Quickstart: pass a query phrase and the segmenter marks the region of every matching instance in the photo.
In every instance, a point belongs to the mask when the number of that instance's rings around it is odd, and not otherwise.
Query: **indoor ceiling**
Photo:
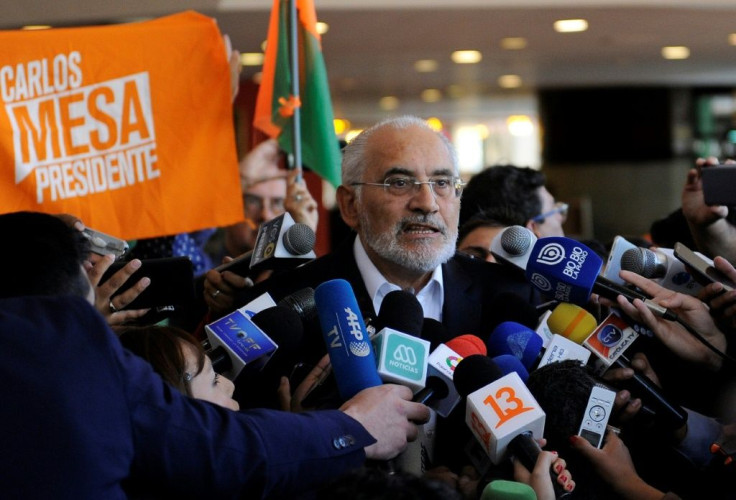
[[[729,34],[736,33],[736,0],[669,1],[641,0],[568,2],[541,0],[315,0],[319,20],[328,23],[330,29],[323,37],[323,51],[335,100],[377,101],[384,96],[395,96],[401,99],[417,99],[424,89],[439,89],[445,100],[462,95],[487,95],[528,93],[539,88],[616,85],[736,86],[736,46],[729,44]],[[222,31],[230,35],[234,47],[243,52],[259,51],[266,34],[272,0],[131,0],[107,2],[96,0],[0,0],[3,14],[0,27],[10,29],[29,24],[71,25],[116,22],[194,9],[216,18]],[[587,18],[590,28],[583,33],[560,34],[553,31],[553,21],[568,18]],[[450,54],[457,49],[480,49],[483,60],[477,65],[458,65],[450,61]],[[661,57],[661,48],[668,45],[687,46],[690,50],[690,59],[669,62]],[[516,90],[503,90],[498,83],[498,77],[509,74],[521,76],[522,86]],[[522,50],[503,50],[499,42],[506,37],[525,37],[528,45]],[[435,72],[417,73],[413,64],[420,59],[435,59],[439,65]],[[248,78],[260,68],[248,67],[243,72]]]

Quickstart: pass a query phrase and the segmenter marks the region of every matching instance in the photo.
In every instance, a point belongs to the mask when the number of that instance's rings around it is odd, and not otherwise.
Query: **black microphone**
[[[245,277],[270,269],[277,270],[295,267],[315,258],[313,250],[316,240],[316,236],[313,230],[305,224],[295,223],[289,212],[285,213],[269,221],[263,223],[259,228],[254,248],[230,261],[215,268],[219,272],[230,271]]]
[[[283,305],[278,305],[260,311],[252,317],[253,323],[257,326],[277,344],[277,348],[262,366],[246,365],[239,375],[234,379],[235,389],[233,397],[243,408],[257,408],[261,407],[278,408],[277,390],[279,386],[281,377],[289,375],[301,351],[303,336],[303,328],[301,319],[295,311]]]
[[[376,319],[376,327],[378,331],[384,328],[390,328],[417,337],[421,337],[424,320],[424,313],[421,305],[413,293],[403,290],[394,290],[385,295],[381,304],[379,312]]]

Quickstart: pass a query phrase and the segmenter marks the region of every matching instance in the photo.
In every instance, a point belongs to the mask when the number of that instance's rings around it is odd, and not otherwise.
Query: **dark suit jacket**
[[[161,380],[145,361],[124,350],[98,313],[82,299],[70,297],[30,297],[0,300],[0,440],[0,496],[7,498],[51,498],[98,499],[127,498],[120,484],[128,477],[148,486],[157,485],[171,498],[258,498],[282,495],[289,499],[364,462],[363,447],[375,441],[358,422],[339,411],[292,414],[263,410],[246,413],[234,412],[184,396]]]

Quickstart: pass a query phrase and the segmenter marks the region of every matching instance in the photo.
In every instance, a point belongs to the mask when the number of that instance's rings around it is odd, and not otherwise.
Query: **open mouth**
[[[443,232],[439,228],[433,225],[424,223],[406,223],[402,225],[402,232],[406,234],[427,235],[434,234]]]

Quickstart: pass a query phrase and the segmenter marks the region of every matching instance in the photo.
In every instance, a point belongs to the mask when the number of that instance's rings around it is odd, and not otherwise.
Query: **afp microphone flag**
[[[152,237],[230,224],[242,219],[242,204],[232,117],[229,69],[224,42],[214,20],[192,11],[150,21],[108,26],[0,32],[0,213],[22,210],[76,214],[88,226],[125,239]]]
[[[255,110],[254,126],[271,137],[278,139],[281,148],[293,154],[293,138],[290,130],[294,107],[300,107],[301,142],[303,163],[334,186],[339,186],[341,177],[340,170],[341,159],[337,137],[334,132],[333,113],[326,69],[321,50],[321,39],[316,27],[316,16],[313,0],[295,0],[298,18],[297,24],[299,55],[299,75],[293,75],[289,60],[289,0],[274,0],[270,21],[262,77]],[[292,80],[299,77],[300,96],[298,100],[291,94]]]

